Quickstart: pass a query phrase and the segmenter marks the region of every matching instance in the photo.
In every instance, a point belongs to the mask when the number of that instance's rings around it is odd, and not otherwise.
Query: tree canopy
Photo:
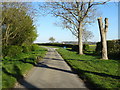
[[[30,43],[29,44],[33,42],[36,38],[37,37],[37,33],[34,24],[33,26],[33,21],[31,17],[27,12],[27,8],[26,10],[25,7],[21,4],[22,5],[12,3],[13,5],[7,3],[3,3],[2,18],[2,44],[5,45],[21,45],[26,43],[26,44]]]
[[[50,36],[49,41],[51,41],[53,43],[55,40],[55,38],[51,37]]]

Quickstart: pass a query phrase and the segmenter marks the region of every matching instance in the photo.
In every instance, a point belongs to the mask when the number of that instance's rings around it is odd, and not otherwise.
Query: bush
[[[22,45],[23,51],[21,52],[26,53],[27,53],[31,51],[31,46],[25,45],[23,47]]]
[[[31,51],[35,51],[39,50],[39,46],[34,44],[32,45],[31,46]]]
[[[74,45],[72,48],[73,51],[77,51],[78,53],[79,49],[78,45]]]
[[[89,44],[84,44],[83,46],[83,50],[86,51],[90,50],[89,49]]]
[[[101,54],[102,48],[102,46],[100,42],[98,42],[97,44],[96,42],[96,46],[95,53],[98,54],[96,55]]]
[[[8,50],[9,47],[7,46],[2,46],[2,55],[3,57],[7,56]]]
[[[32,45],[26,45],[22,46],[23,50],[23,53],[27,53],[31,51],[35,51],[39,50],[39,46],[34,44]]]
[[[11,57],[19,55],[17,54],[32,52],[30,51],[35,51],[39,50],[39,46],[37,45],[28,45],[20,46],[13,45],[9,46],[2,46],[2,56],[5,57],[6,56]]]
[[[120,50],[120,40],[114,40],[110,41],[107,41],[107,45],[108,57],[111,58],[119,58]],[[98,42],[96,48],[95,52],[97,55],[101,54],[102,48],[101,42]]]
[[[83,51],[88,51],[89,49],[89,45],[87,44],[83,44]],[[73,51],[77,51],[78,53],[79,49],[79,46],[77,45],[73,45],[72,49]]]
[[[21,46],[17,46],[14,45],[10,46],[3,46],[2,49],[3,53],[3,57],[7,56],[12,57],[17,56],[17,55],[22,53],[22,49],[23,50]]]

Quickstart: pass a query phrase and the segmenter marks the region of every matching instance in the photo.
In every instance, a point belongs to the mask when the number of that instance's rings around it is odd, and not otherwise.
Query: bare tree
[[[89,2],[84,2],[84,0],[81,0],[81,2],[78,2],[78,0],[74,0],[73,2],[46,2],[44,5],[43,2],[40,6],[40,9],[43,9],[45,12],[46,14],[46,12],[53,15],[54,16],[59,17],[61,21],[63,26],[71,31],[74,36],[75,34],[78,38],[79,52],[79,54],[83,54],[83,47],[82,38],[84,27],[90,23],[92,23],[95,19],[94,20],[96,13],[95,15],[96,9],[94,6],[99,5],[105,4],[105,3],[110,0],[108,0],[104,2],[93,2],[93,0],[89,0]]]
[[[87,30],[83,30],[83,34],[82,37],[83,35],[82,39],[83,37],[83,42],[87,43],[89,39],[93,38],[94,36],[92,32]]]
[[[107,45],[106,38],[106,34],[108,30],[108,18],[105,18],[105,27],[103,26],[102,17],[100,17],[99,16],[98,21],[100,32],[101,37],[102,49],[102,59],[108,60],[106,59],[108,59],[107,52]]]

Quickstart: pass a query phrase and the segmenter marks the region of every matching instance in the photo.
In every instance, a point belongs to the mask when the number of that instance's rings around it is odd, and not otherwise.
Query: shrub
[[[2,55],[3,57],[7,56],[8,50],[9,47],[7,46],[2,46]]]
[[[96,42],[96,46],[95,53],[98,54],[96,55],[101,54],[102,48],[102,46],[100,42],[98,42],[97,44]]]
[[[31,51],[35,51],[39,50],[39,46],[34,44],[32,45],[31,46]]]
[[[89,49],[89,45],[88,44],[84,44],[83,47],[83,51],[88,51]],[[73,45],[72,49],[73,51],[77,51],[78,53],[79,49],[78,45]]]
[[[27,53],[31,51],[31,46],[25,45],[23,47],[22,45],[23,51],[21,52],[26,53]]]
[[[107,41],[107,45],[108,57],[110,58],[114,58],[112,57],[116,58],[119,58],[120,50],[120,40],[113,40],[111,41]],[[101,42],[98,42],[96,48],[95,53],[97,54],[101,54],[102,48]]]
[[[78,53],[79,49],[78,45],[73,45],[72,49],[73,51],[77,51]]]
[[[39,50],[39,46],[34,44],[32,45],[26,45],[22,46],[24,54],[25,53],[27,53],[31,51],[35,51]]]
[[[83,46],[83,50],[86,51],[90,50],[89,49],[89,44],[84,44]]]
[[[22,48],[21,46],[17,46],[14,45],[10,46],[3,46],[2,49],[3,53],[3,57],[7,56],[11,57],[16,56],[19,54],[21,54],[23,49]]]

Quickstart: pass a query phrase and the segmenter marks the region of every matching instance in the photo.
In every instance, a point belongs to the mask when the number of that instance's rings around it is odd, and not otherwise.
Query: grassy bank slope
[[[120,85],[119,81],[120,79],[120,75],[118,75],[118,61],[114,60],[102,60],[98,59],[100,58],[99,56],[87,55],[79,55],[75,52],[70,50],[71,49],[66,50],[68,49],[59,49],[57,50],[67,62],[78,74],[85,82],[87,82],[91,83],[92,87],[91,88],[97,87],[100,88],[117,88],[119,87],[120,89]]]
[[[20,84],[20,79],[23,79],[25,73],[27,72],[34,66],[37,59],[41,60],[44,56],[47,51],[46,49],[39,47],[39,48],[34,51],[33,51],[26,53],[18,54],[20,55],[11,58],[9,57],[5,57],[2,62],[2,88],[13,88],[16,82],[19,82]]]

